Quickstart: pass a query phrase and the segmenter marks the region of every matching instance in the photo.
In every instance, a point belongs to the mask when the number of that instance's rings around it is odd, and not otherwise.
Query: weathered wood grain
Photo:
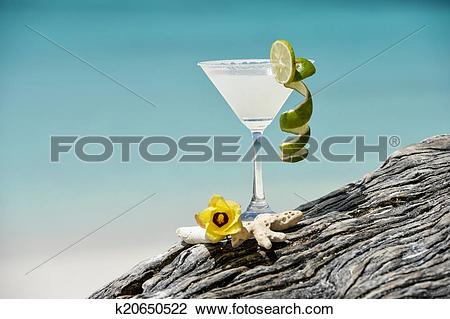
[[[234,250],[229,244],[205,245],[185,245],[180,243],[161,255],[143,262],[119,278],[92,294],[91,298],[129,298],[133,297],[154,298],[429,298],[450,298],[450,135],[440,135],[397,151],[376,171],[323,197],[299,207],[305,214],[305,218],[295,227],[288,231],[289,242],[275,244],[271,250],[260,249],[254,240],[248,241]]]

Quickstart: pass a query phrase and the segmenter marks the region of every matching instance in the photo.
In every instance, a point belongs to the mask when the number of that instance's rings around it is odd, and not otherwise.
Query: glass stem
[[[263,131],[252,131],[253,143],[254,158],[253,160],[254,168],[253,189],[253,193],[252,202],[258,206],[263,205],[263,206],[267,205],[265,201],[265,197],[263,184],[262,169],[262,162],[258,158],[258,153],[261,148],[261,140],[263,137]]]
[[[273,213],[270,207],[266,201],[264,191],[263,185],[262,170],[262,163],[260,159],[258,159],[258,154],[261,148],[261,142],[263,138],[263,131],[252,131],[253,142],[252,146],[254,158],[253,159],[254,172],[253,181],[253,195],[249,205],[248,205],[247,209],[241,216],[241,220],[246,221],[250,221],[255,219],[259,214],[266,213]]]

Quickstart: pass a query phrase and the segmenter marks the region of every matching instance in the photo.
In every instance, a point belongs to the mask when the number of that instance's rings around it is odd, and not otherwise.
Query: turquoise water
[[[369,143],[376,143],[378,135],[398,135],[403,146],[449,130],[449,7],[445,2],[381,1],[366,3],[358,2],[250,1],[237,5],[227,1],[114,2],[92,1],[3,1],[0,5],[0,139],[2,147],[0,162],[0,257],[11,271],[0,274],[0,296],[60,296],[63,283],[65,296],[81,297],[141,259],[159,252],[175,241],[174,228],[194,224],[193,213],[205,206],[212,193],[218,193],[247,205],[251,191],[251,165],[235,163],[180,164],[176,162],[154,164],[143,161],[134,152],[130,163],[120,163],[119,151],[108,163],[83,164],[67,153],[60,164],[49,163],[50,135],[169,135],[176,138],[186,135],[242,135],[243,152],[250,143],[250,136],[197,65],[202,60],[245,58],[266,58],[272,41],[279,38],[290,39],[298,55],[316,59],[317,74],[306,81],[315,92],[422,26],[426,27],[322,92],[314,99],[315,109],[311,124],[314,136],[320,140],[328,136],[348,134],[365,135]],[[281,210],[296,207],[301,201],[293,192],[311,200],[359,177],[381,165],[373,153],[362,163],[332,163],[266,164],[264,170],[267,197],[274,209]],[[26,277],[25,272],[153,192],[158,193],[155,197]],[[26,24],[157,105],[152,106],[29,29]],[[89,280],[78,280],[92,273],[90,266],[109,263],[111,270]],[[274,122],[265,133],[277,145],[285,136]],[[44,291],[37,288],[51,271],[55,278]],[[292,94],[283,111],[298,102],[299,96]],[[353,146],[336,146],[335,151],[348,152]],[[70,276],[66,273],[69,261],[73,268]]]

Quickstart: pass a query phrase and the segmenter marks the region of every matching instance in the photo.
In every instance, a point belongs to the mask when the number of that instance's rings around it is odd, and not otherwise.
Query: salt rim
[[[236,59],[234,60],[227,60],[205,61],[197,63],[202,69],[208,70],[208,73],[237,74],[236,75],[248,74],[255,75],[261,74],[262,75],[272,75],[270,59]]]
[[[199,62],[196,64],[206,71],[207,70],[209,74],[248,75],[273,75],[270,60],[268,59],[230,59],[226,60],[222,60],[206,61]],[[307,59],[313,63],[316,61],[309,59]]]

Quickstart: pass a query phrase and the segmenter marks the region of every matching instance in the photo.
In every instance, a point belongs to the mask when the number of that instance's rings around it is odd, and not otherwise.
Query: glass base
[[[272,214],[275,213],[270,207],[266,201],[260,201],[252,200],[244,213],[242,213],[241,218],[242,221],[253,221],[258,215],[268,213]]]

